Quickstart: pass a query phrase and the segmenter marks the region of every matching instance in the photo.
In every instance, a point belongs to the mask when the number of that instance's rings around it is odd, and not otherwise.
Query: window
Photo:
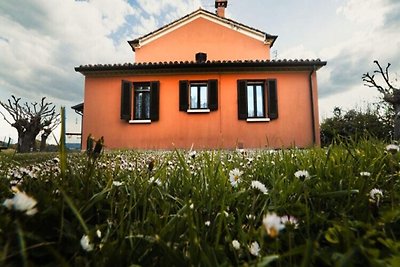
[[[198,81],[191,81],[183,80],[179,82],[179,110],[186,112],[207,112],[214,111],[218,109],[218,80]]]
[[[276,80],[259,80],[255,81],[251,80],[238,80],[238,116],[239,120],[256,121],[267,121],[277,119],[278,115],[277,104],[277,97]]]
[[[147,82],[141,82],[139,83],[127,81],[122,81],[121,90],[121,119],[129,122],[130,123],[148,123],[159,120],[159,81]]]
[[[190,109],[208,109],[208,96],[207,83],[190,83]]]
[[[134,84],[134,108],[135,112],[133,113],[135,114],[134,119],[137,120],[149,120],[150,118],[150,83],[141,83],[139,84]]]
[[[264,83],[248,83],[247,86],[247,101],[248,105],[247,106],[248,118],[265,118],[265,112],[264,105],[265,107],[264,98],[265,100],[264,94],[265,90],[264,89]]]

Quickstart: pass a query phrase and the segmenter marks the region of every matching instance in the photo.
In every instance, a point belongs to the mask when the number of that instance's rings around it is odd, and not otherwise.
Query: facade
[[[90,134],[98,138],[104,136],[106,148],[171,149],[178,148],[213,149],[258,148],[310,147],[319,144],[318,100],[316,71],[327,63],[319,60],[270,60],[270,50],[277,37],[223,17],[228,1],[217,0],[215,4],[217,9],[216,14],[200,9],[149,34],[128,42],[135,53],[135,63],[95,65],[82,65],[74,69],[85,76],[85,84],[82,141]]]

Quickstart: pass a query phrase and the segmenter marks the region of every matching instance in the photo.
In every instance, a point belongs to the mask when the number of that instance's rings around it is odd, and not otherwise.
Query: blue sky
[[[156,29],[201,7],[214,12],[214,0],[40,0],[2,0],[0,4],[0,100],[6,101],[12,94],[26,101],[39,101],[44,95],[58,107],[67,106],[67,131],[74,132],[79,131],[80,118],[69,107],[83,101],[84,76],[74,71],[74,67],[84,64],[134,62],[134,54],[126,41],[138,37]],[[253,0],[249,1],[237,0],[229,0],[226,16],[234,20],[269,33],[279,36],[272,49],[272,58],[283,59],[320,59],[328,61],[328,65],[318,72],[320,119],[328,117],[335,106],[348,108],[360,107],[377,100],[378,94],[372,89],[363,86],[361,78],[363,73],[374,70],[373,60],[379,60],[383,65],[392,62],[391,72],[394,80],[400,72],[400,2],[396,0]],[[0,117],[0,141],[9,136],[17,139],[16,131]]]

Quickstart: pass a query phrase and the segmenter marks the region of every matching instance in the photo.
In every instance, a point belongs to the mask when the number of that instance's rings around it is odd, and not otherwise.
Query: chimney
[[[207,54],[202,52],[198,52],[200,53],[196,53],[195,56],[196,63],[203,63],[207,61]]]
[[[225,0],[216,0],[215,2],[216,14],[220,17],[225,17],[225,10],[227,6],[227,2],[229,1]]]

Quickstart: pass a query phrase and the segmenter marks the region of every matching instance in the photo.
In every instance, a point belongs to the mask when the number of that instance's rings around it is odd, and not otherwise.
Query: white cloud
[[[338,16],[344,15],[351,27],[355,27],[356,30],[351,37],[338,36],[339,42],[323,49],[320,52],[320,57],[327,60],[329,64],[320,72],[320,96],[323,98],[335,94],[349,91],[353,91],[364,87],[361,77],[364,73],[373,71],[376,68],[372,61],[377,60],[384,66],[388,62],[393,62],[391,72],[394,73],[400,70],[400,54],[398,54],[400,43],[397,27],[386,27],[385,22],[400,8],[399,4],[388,1],[367,0],[369,1],[351,0],[344,5],[338,8]],[[365,90],[362,94],[368,101],[372,101],[371,94],[374,94]],[[400,27],[400,19],[391,20],[392,25],[397,23]],[[350,25],[355,22],[357,25]]]
[[[193,10],[198,8],[202,6],[202,0],[179,0],[181,1],[173,0],[138,0],[137,2],[142,9],[148,14],[160,16],[165,10],[172,9],[174,14],[173,17],[176,15],[180,16],[193,11]]]
[[[342,14],[349,20],[361,24],[370,24],[370,30],[374,30],[384,24],[384,20],[385,16],[391,9],[391,5],[387,1],[377,0],[349,0],[345,5],[341,6],[337,9],[337,13]]]

